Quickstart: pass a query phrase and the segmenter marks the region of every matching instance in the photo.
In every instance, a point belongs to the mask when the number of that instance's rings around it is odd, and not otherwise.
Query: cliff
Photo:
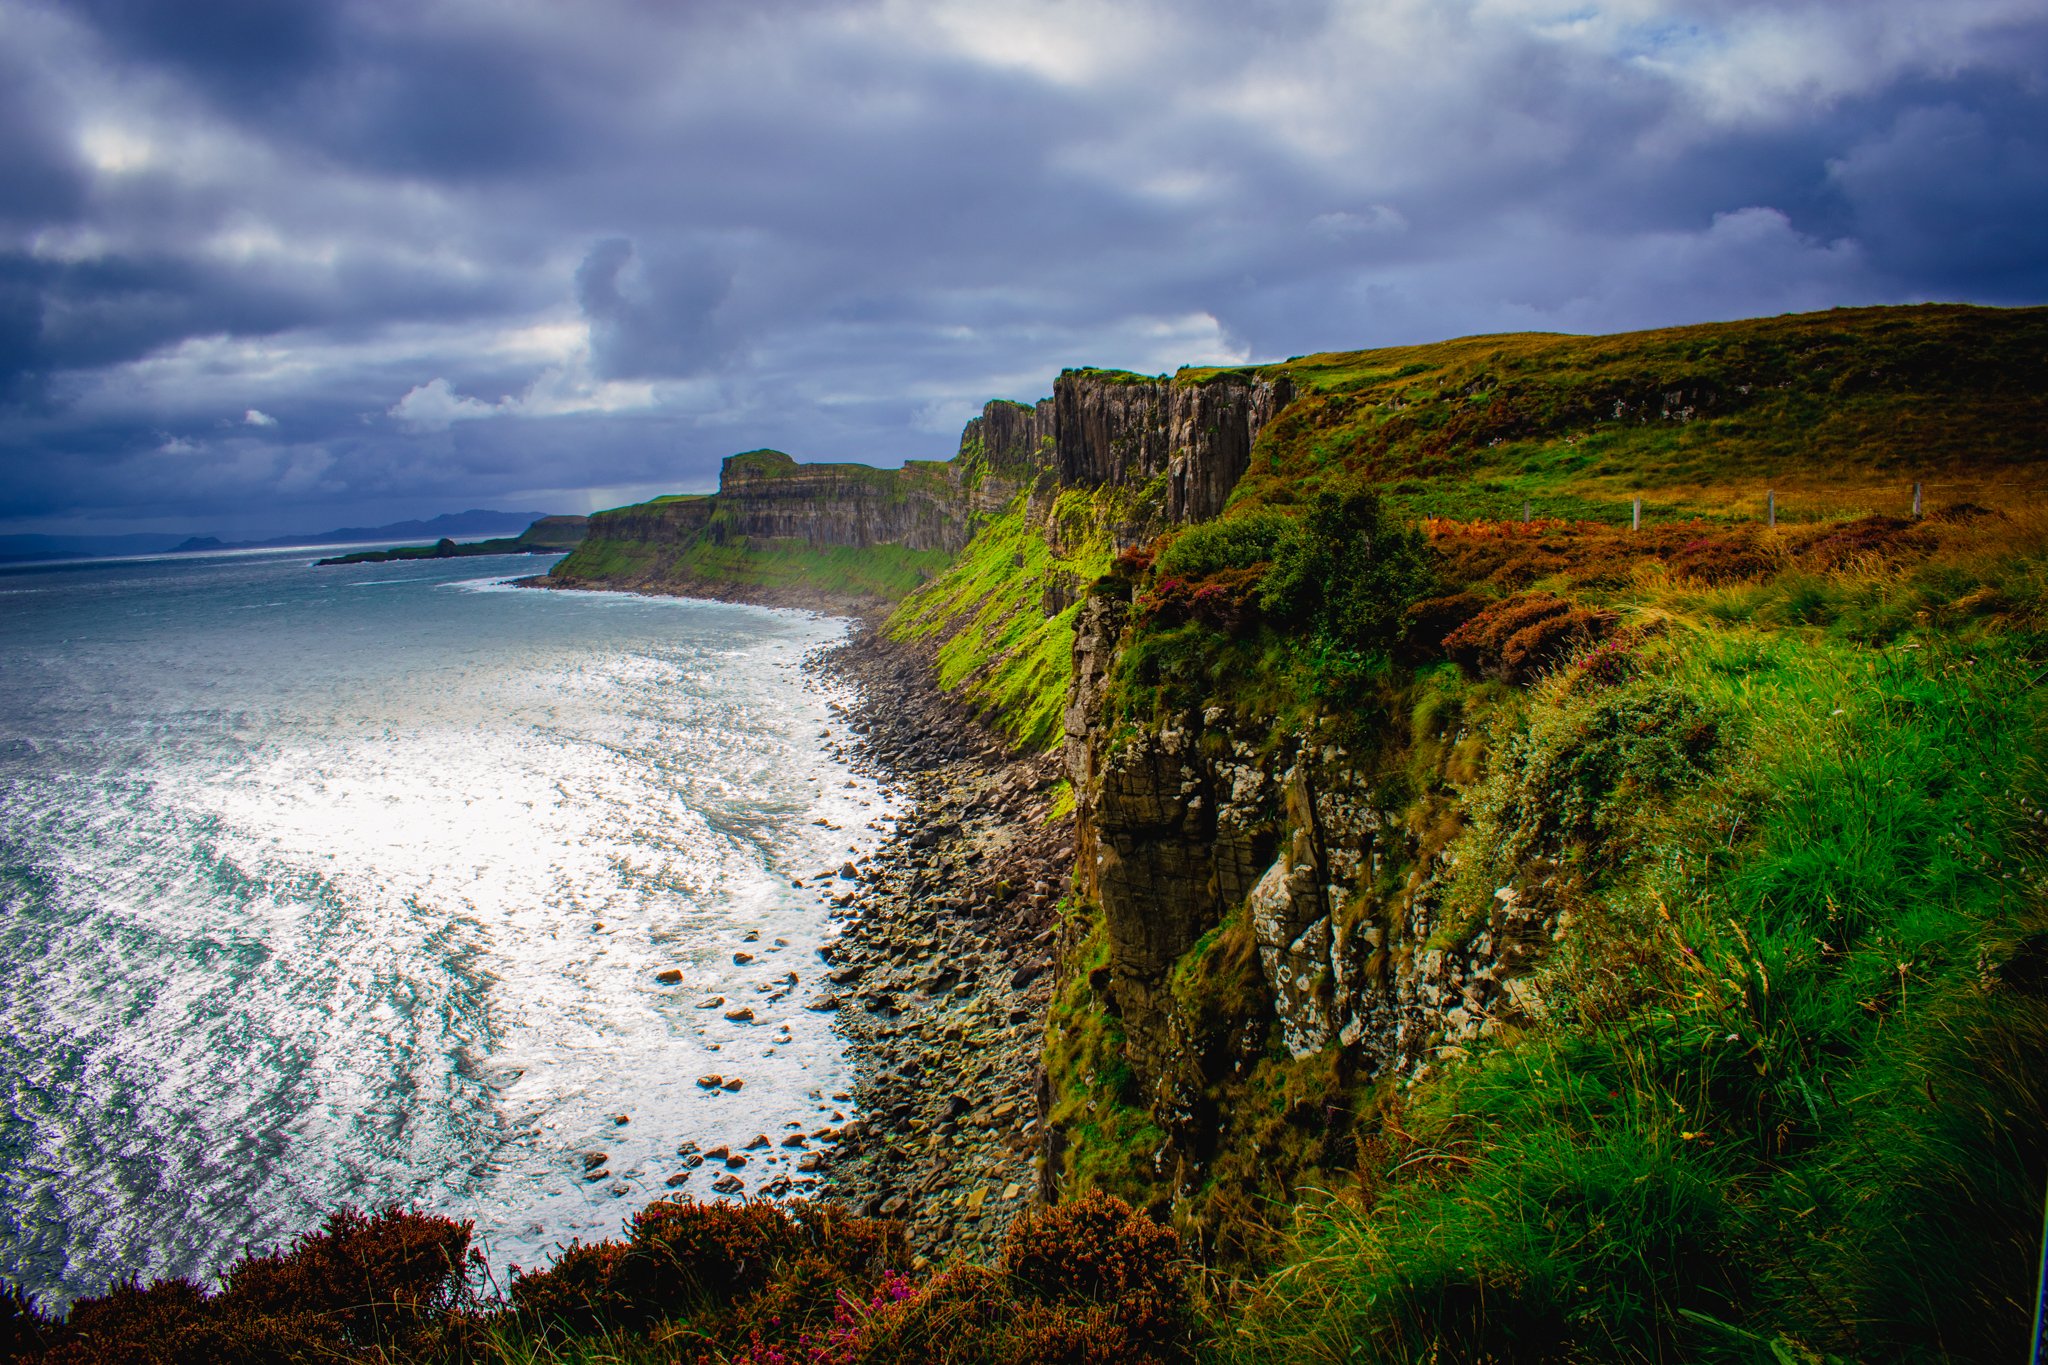
[[[716,494],[673,496],[594,514],[586,543],[550,571],[549,586],[626,588],[858,611],[888,607],[955,560],[979,531],[1007,515],[1029,515],[1041,531],[1063,526],[1086,538],[1070,515],[1054,516],[1053,506],[1066,492],[1099,493],[1116,506],[1115,541],[1133,543],[1172,525],[1214,514],[1247,467],[1252,439],[1292,392],[1286,380],[1204,375],[1199,382],[1072,370],[1057,380],[1054,396],[1032,405],[994,400],[963,429],[957,454],[948,461],[910,461],[893,470],[848,463],[800,463],[782,452],[763,449],[726,458]]]
[[[1226,1358],[1344,1357],[1361,1341],[1392,1358],[1707,1358],[1746,1341],[1783,1359],[1900,1354],[2010,1338],[2029,1271],[2048,1151],[2048,1108],[2031,1081],[2048,1049],[2039,966],[2048,927],[2038,849],[2042,644],[2048,311],[1865,309],[1609,337],[1499,336],[1156,377],[1069,369],[1039,404],[990,404],[950,461],[879,472],[758,454],[730,461],[718,495],[603,513],[564,578],[761,595],[768,562],[810,593],[857,558],[893,637],[1018,749],[1060,752],[1076,833],[1043,1053],[1041,1197],[1113,1191],[1176,1225],[1209,1265],[1239,1274]]]

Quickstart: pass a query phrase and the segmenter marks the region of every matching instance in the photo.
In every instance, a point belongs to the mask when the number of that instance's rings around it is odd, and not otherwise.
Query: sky
[[[1169,369],[1511,330],[1602,332],[1849,305],[1940,300],[2012,305],[2048,302],[2048,0],[1170,0],[332,0],[0,0],[0,532],[277,534],[485,507],[577,512],[714,485],[722,456],[767,445],[813,461],[946,457],[987,398],[1041,398],[1064,366]]]

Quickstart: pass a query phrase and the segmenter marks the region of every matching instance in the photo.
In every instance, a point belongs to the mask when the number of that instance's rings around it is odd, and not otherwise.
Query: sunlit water
[[[214,1275],[246,1248],[276,1243],[338,1205],[411,1204],[474,1220],[495,1264],[536,1262],[569,1239],[614,1235],[630,1212],[667,1191],[680,1140],[712,1146],[829,1122],[852,1077],[828,1016],[807,1011],[834,886],[793,887],[871,847],[894,813],[890,796],[830,757],[831,694],[799,669],[804,652],[839,636],[838,622],[741,606],[513,589],[481,575],[538,571],[545,560],[476,560],[312,569],[303,553],[101,564],[0,573],[0,1272],[59,1302],[131,1276]],[[794,1164],[757,1155],[741,1176],[751,1190]],[[698,1086],[707,1071],[744,1078],[738,1094]],[[605,1152],[607,1179],[585,1180],[589,1152]],[[693,1173],[688,1192],[709,1198],[709,1165]]]

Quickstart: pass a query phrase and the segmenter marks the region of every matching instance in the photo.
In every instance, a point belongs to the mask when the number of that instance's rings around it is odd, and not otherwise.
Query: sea
[[[827,1015],[809,1010],[846,883],[835,874],[870,851],[902,815],[901,797],[843,760],[845,695],[804,667],[805,655],[842,638],[843,622],[806,613],[678,599],[514,588],[511,576],[545,571],[549,560],[479,558],[318,568],[305,550],[46,565],[0,570],[0,1272],[55,1309],[129,1279],[215,1279],[243,1253],[283,1245],[339,1207],[407,1206],[473,1222],[496,1284],[572,1242],[618,1235],[634,1211],[672,1192],[710,1199],[721,1162],[690,1168],[678,1151],[770,1139],[735,1176],[750,1197],[795,1170],[802,1154],[779,1139],[851,1119],[849,1058]]]

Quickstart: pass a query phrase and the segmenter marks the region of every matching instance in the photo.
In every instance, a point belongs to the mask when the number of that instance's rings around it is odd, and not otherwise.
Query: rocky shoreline
[[[823,1161],[817,1195],[904,1222],[914,1254],[933,1262],[995,1249],[1013,1216],[1040,1197],[1040,1051],[1051,988],[1056,914],[1071,865],[1072,812],[1055,815],[1063,772],[1053,756],[1012,754],[955,699],[936,690],[929,652],[887,640],[870,624],[807,660],[807,666],[850,687],[855,699],[839,719],[852,740],[840,753],[859,770],[882,778],[905,794],[909,811],[888,840],[861,866],[812,1009],[832,1010],[855,1063],[858,1114]]]

